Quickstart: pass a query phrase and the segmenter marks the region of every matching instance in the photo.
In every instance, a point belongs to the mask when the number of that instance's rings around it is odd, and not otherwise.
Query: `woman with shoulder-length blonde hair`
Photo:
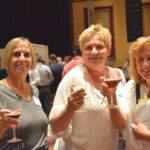
[[[36,87],[32,86],[26,82],[26,78],[27,74],[30,69],[34,69],[36,65],[36,61],[32,46],[30,42],[27,38],[22,37],[18,37],[9,41],[6,46],[3,53],[2,58],[2,67],[8,71],[8,77],[4,78],[5,79],[0,80],[0,134],[0,149],[3,150],[13,150],[11,149],[18,150],[16,149],[26,150],[37,149],[48,150],[48,147],[46,139],[46,132],[48,124],[48,120],[46,116],[41,107],[40,101],[38,98],[38,91]],[[21,112],[20,118],[13,118],[9,116],[14,109],[16,110],[13,112]],[[15,133],[13,128],[17,128]],[[18,107],[14,107],[19,103]],[[14,138],[12,140],[12,134]],[[15,136],[16,133],[16,138]]]
[[[150,103],[149,98],[150,100],[150,37],[140,37],[134,42],[132,44],[129,50],[130,60],[130,66],[129,71],[131,80],[126,84],[125,90],[124,101],[128,101],[129,106],[129,110],[127,113],[127,150],[149,150],[150,146],[150,116],[149,118]]]
[[[2,64],[3,68],[4,68],[9,71],[9,64],[10,58],[12,54],[12,50],[15,48],[18,43],[22,41],[26,42],[31,50],[32,64],[32,65],[31,69],[34,70],[36,65],[36,58],[34,53],[33,50],[32,46],[30,42],[27,38],[22,37],[18,37],[16,38],[15,38],[9,41],[10,42],[6,45],[5,50],[3,53],[2,62]]]
[[[143,47],[150,44],[150,37],[140,37],[142,38],[138,38],[137,41],[134,42],[131,46],[129,51],[130,59],[130,69],[129,67],[130,77],[137,83],[143,83],[144,81],[143,79],[138,72],[136,66],[136,60],[135,62],[137,55],[141,52]]]

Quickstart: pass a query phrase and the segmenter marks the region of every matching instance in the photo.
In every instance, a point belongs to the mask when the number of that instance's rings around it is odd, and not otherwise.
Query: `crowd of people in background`
[[[30,84],[36,86],[38,88],[39,92],[39,98],[42,105],[42,107],[48,118],[52,105],[52,103],[51,94],[50,85],[53,81],[54,79],[50,68],[48,67],[50,66],[45,65],[41,57],[42,56],[36,55],[37,64],[35,69],[28,72],[29,76],[29,80]]]
[[[126,60],[122,67],[111,67],[108,60],[111,53],[111,44],[112,39],[110,31],[101,25],[92,25],[83,31],[79,37],[79,43],[75,47],[72,55],[68,55],[64,57],[54,54],[49,54],[49,65],[46,65],[40,54],[34,54],[30,41],[26,38],[22,37],[14,38],[7,43],[1,59],[0,74],[0,150],[27,150],[48,150],[47,137],[55,138],[54,150],[81,150],[85,149],[94,150],[149,150],[150,146],[150,119],[149,115],[150,97],[150,37],[141,37],[131,44],[129,51],[125,56]],[[20,117],[13,118],[9,116],[15,113],[19,113]],[[109,80],[111,84],[113,86],[109,88]],[[19,102],[18,108],[15,107]],[[118,140],[121,136],[122,141]],[[18,143],[14,141],[18,139]],[[13,136],[14,138],[10,140]]]

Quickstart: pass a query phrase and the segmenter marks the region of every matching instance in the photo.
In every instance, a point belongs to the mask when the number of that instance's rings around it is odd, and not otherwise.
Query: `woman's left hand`
[[[102,76],[100,77],[101,85],[101,91],[100,89],[101,94],[102,94],[107,97],[108,101],[109,104],[110,102],[110,96],[111,92],[112,92],[114,98],[115,97],[116,97],[115,91],[117,89],[113,89],[115,90],[113,91],[110,92],[109,88],[108,90],[108,86],[104,81],[104,76]]]
[[[135,121],[136,122],[132,124],[131,127],[136,139],[145,140],[150,141],[150,130],[143,124],[136,119]]]
[[[102,76],[100,77],[101,85],[101,94],[102,94],[107,97],[108,103],[110,103],[111,99],[110,101],[111,97],[110,99],[111,96],[110,95],[114,96],[113,97],[114,102],[115,100],[114,104],[116,104],[116,91],[115,93],[117,86],[114,88],[108,88],[108,83],[107,85],[104,81],[104,76]],[[119,75],[118,80],[121,81],[121,77]]]

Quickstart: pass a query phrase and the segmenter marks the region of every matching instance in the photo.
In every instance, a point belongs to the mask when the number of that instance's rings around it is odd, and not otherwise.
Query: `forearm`
[[[72,111],[68,110],[67,105],[61,112],[53,116],[50,120],[50,124],[54,133],[60,132],[65,130],[68,126],[74,114],[74,111]]]
[[[139,133],[134,132],[135,138],[141,140],[145,140],[150,142],[150,130],[145,131],[147,132],[141,134]]]
[[[132,130],[134,134],[134,136],[138,139],[143,140],[150,141],[150,132],[149,128],[144,125],[144,124],[139,121],[140,120],[135,119],[135,123],[133,123],[131,124]]]
[[[126,124],[125,118],[125,114],[123,114],[123,112],[119,109],[121,108],[112,108],[114,109],[109,109],[111,120],[113,124],[116,129],[120,130],[124,128],[125,128]]]
[[[110,108],[109,111],[111,120],[113,124],[116,129],[120,130],[124,128],[125,128],[126,124],[126,116],[125,115],[119,107],[115,96],[113,96],[114,103],[113,101],[114,105],[118,106],[115,108]]]

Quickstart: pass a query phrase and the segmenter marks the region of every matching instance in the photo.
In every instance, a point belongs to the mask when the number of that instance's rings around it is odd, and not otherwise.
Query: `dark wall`
[[[49,53],[55,53],[56,55],[63,56],[70,54],[72,54],[71,41],[72,43],[71,30],[71,5],[69,0],[14,0],[1,0],[0,3],[0,48],[4,48],[5,44],[11,39],[15,37],[22,36],[28,37],[30,41],[34,43],[40,44],[44,44],[49,46]]]
[[[125,5],[126,3],[126,18],[127,34],[127,38],[128,42],[132,42],[136,40],[138,38],[142,36],[143,36],[143,26],[142,11],[142,0],[126,0],[125,3],[126,1]]]

